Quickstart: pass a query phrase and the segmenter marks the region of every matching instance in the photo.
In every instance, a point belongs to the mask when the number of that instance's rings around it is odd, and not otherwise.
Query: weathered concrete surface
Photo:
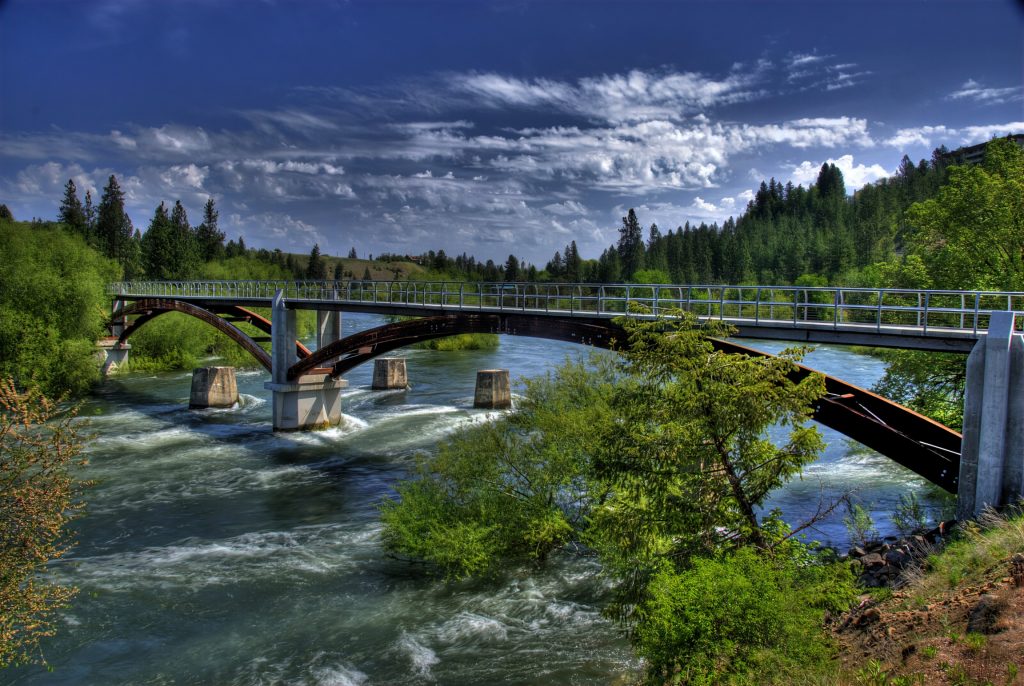
[[[193,373],[190,397],[190,408],[221,408],[232,407],[239,399],[235,371],[234,367],[206,367],[194,369]]]
[[[329,311],[317,310],[317,349],[319,350],[342,338],[342,313],[337,311]],[[335,359],[330,359],[321,362],[321,366],[330,366],[334,364]]]
[[[505,369],[497,369],[495,370],[480,370],[477,374],[474,401],[474,407],[479,408],[501,409],[511,407],[511,392],[509,370]]]
[[[372,384],[372,389],[376,390],[397,389],[403,389],[408,387],[408,382],[406,358],[377,358],[374,362],[374,370]]]
[[[263,387],[273,392],[273,430],[278,431],[313,430],[323,429],[340,424],[342,420],[341,391],[348,386],[347,380],[339,379],[332,379],[326,374],[304,376],[294,382],[282,383],[266,382]]]
[[[128,343],[118,344],[118,338],[107,338],[101,340],[96,343],[96,359],[101,368],[101,374],[104,376],[115,374],[123,367],[127,364],[129,352],[132,346]]]
[[[1011,503],[1024,496],[1024,335],[1014,331],[1015,314],[1011,312],[996,312],[991,315],[988,335],[978,342],[968,358],[958,499],[958,519],[965,519],[975,516],[988,506],[995,507]]]

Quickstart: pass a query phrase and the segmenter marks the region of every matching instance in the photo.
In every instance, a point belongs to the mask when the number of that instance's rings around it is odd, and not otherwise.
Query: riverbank
[[[928,556],[920,566],[904,571],[903,585],[891,592],[885,589],[863,597],[860,605],[837,623],[832,633],[840,648],[838,659],[845,675],[841,683],[882,685],[893,684],[1008,685],[1024,683],[1024,514],[1018,513],[1005,519],[983,518],[980,524],[970,523],[942,549]]]

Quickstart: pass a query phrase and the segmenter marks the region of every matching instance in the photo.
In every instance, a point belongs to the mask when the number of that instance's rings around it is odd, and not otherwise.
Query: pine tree
[[[357,257],[357,253],[355,247],[352,247],[349,252],[348,254],[348,258],[351,259],[358,259]]]
[[[321,257],[321,253],[318,244],[315,244],[309,256],[305,275],[307,279],[316,280],[326,280],[327,276],[327,269],[326,265]]]
[[[515,256],[510,254],[508,257],[505,268],[505,281],[514,282],[520,280],[520,262]]]
[[[566,280],[574,283],[582,281],[582,262],[574,239],[566,248],[564,263]]]
[[[74,231],[84,236],[87,235],[87,225],[86,216],[80,200],[77,193],[77,189],[73,179],[69,179],[65,187],[64,197],[59,210],[59,221],[65,224]]]
[[[90,190],[87,189],[85,196],[85,201],[83,210],[86,224],[86,235],[90,241],[95,240],[97,217]]]
[[[146,232],[141,241],[142,260],[145,273],[148,278],[159,280],[165,280],[175,278],[175,240],[173,228],[165,205],[162,201],[157,208]]]
[[[634,210],[630,208],[627,216],[622,218],[622,226],[619,230],[620,236],[617,246],[621,267],[622,277],[627,280],[631,279],[636,271],[644,268],[644,247],[641,227]]]
[[[218,220],[219,214],[215,207],[214,199],[210,197],[205,204],[203,220],[196,230],[196,239],[200,260],[206,262],[219,259],[224,256],[225,248],[224,244],[225,234],[218,229]]]
[[[343,280],[344,273],[342,263],[339,261],[335,263],[333,274],[333,278],[335,281],[339,281]]]
[[[189,224],[185,209],[179,199],[172,210],[170,220],[174,242],[173,260],[172,267],[173,274],[172,278],[189,278],[195,275],[198,270],[198,249],[195,236]]]
[[[98,247],[106,256],[115,260],[123,266],[129,257],[128,252],[129,243],[134,232],[131,221],[124,208],[124,193],[120,188],[115,176],[111,175],[104,190],[98,207],[96,227],[96,239]]]

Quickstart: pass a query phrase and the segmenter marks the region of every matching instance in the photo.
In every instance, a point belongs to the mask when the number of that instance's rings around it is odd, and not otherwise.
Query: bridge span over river
[[[815,405],[815,419],[880,452],[951,492],[958,492],[960,514],[971,515],[987,505],[1003,504],[1024,494],[1024,293],[926,290],[707,285],[346,281],[204,281],[126,282],[109,285],[114,307],[107,347],[109,362],[126,358],[129,337],[145,323],[167,312],[180,312],[197,318],[226,333],[271,373],[275,430],[310,428],[340,421],[342,374],[367,360],[419,341],[464,333],[494,333],[548,338],[607,348],[624,339],[615,319],[623,316],[655,318],[678,310],[729,323],[737,329],[736,338],[766,338],[798,342],[860,345],[968,354],[964,436],[902,406],[836,378],[826,376],[827,395]],[[341,337],[341,312],[368,312],[415,318]],[[312,351],[296,339],[295,311],[304,309],[318,312],[317,347]],[[719,349],[737,354],[764,355],[729,339],[714,342]],[[270,337],[270,354],[259,344],[269,339],[253,337],[235,325],[243,321]],[[798,365],[795,378],[814,372]],[[270,319],[256,311],[269,307]]]

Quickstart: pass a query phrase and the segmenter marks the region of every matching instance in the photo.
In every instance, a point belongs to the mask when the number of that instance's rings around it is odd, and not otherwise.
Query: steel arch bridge
[[[512,309],[508,311],[459,311],[437,314],[428,309],[413,309],[422,318],[391,323],[330,342],[313,352],[296,340],[294,362],[287,370],[288,380],[297,380],[311,374],[324,374],[335,378],[373,358],[417,342],[465,333],[490,333],[552,339],[609,349],[626,339],[623,330],[611,317],[553,312],[529,312]],[[957,492],[962,435],[907,408],[837,378],[825,375],[826,395],[815,404],[813,419],[879,452],[948,491]],[[142,325],[163,314],[175,311],[196,318],[216,328],[244,348],[269,372],[274,362],[261,343],[234,324],[244,322],[270,335],[273,322],[246,307],[263,304],[262,299],[176,295],[168,296],[119,296],[112,327],[119,345],[125,343]],[[726,352],[758,356],[768,355],[732,341],[715,339],[715,347]],[[816,371],[798,364],[791,376],[796,381]],[[330,300],[333,310],[356,309],[342,306],[338,300]],[[315,309],[308,303],[292,303],[292,307]],[[408,307],[399,310],[409,315]]]

